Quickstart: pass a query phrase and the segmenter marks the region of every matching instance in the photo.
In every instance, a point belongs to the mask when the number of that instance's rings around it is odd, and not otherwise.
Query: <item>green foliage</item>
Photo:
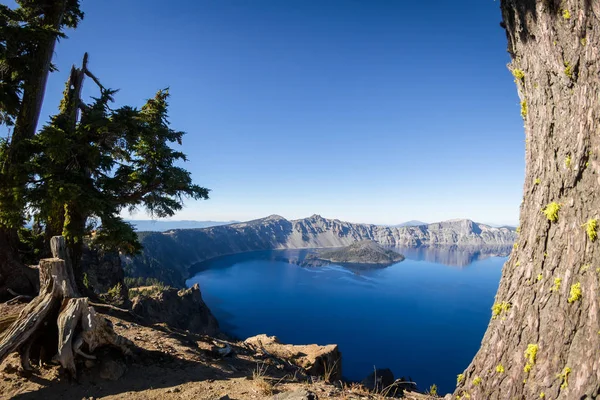
[[[562,280],[561,278],[555,278],[554,280],[554,284],[551,290],[553,292],[557,292],[559,291]]]
[[[588,238],[593,242],[597,239],[598,233],[597,235],[598,221],[595,219],[590,219],[584,224]]]
[[[181,144],[184,133],[170,128],[167,118],[169,90],[161,90],[139,110],[126,106],[113,110],[108,107],[113,98],[114,91],[102,89],[101,96],[85,107],[75,128],[69,122],[67,109],[53,117],[50,124],[45,126],[32,142],[33,156],[30,164],[40,183],[34,186],[28,198],[38,218],[56,231],[61,230],[68,243],[75,245],[83,241],[83,237],[92,233],[92,243],[106,250],[115,250],[130,254],[139,252],[141,246],[131,225],[122,220],[119,215],[123,209],[133,210],[139,207],[146,209],[152,216],[161,217],[171,216],[182,207],[183,198],[207,199],[209,190],[193,183],[189,172],[176,164],[186,160],[186,155],[172,148],[172,144]]]
[[[568,303],[572,303],[581,299],[582,295],[581,286],[580,282],[576,282],[578,283],[572,285],[570,289],[570,294],[568,299]]]
[[[147,286],[151,286],[168,287],[164,283],[159,280],[155,278],[147,277],[125,277],[124,282],[127,288],[133,288]]]
[[[561,207],[561,205],[555,202],[551,202],[553,203],[548,204],[542,211],[551,222],[556,222],[558,219],[558,213]]]
[[[21,227],[23,228],[18,229],[19,245],[19,251],[22,261],[26,264],[30,265],[37,264],[45,251],[44,236],[40,226],[36,226],[32,229]]]
[[[556,376],[561,380],[561,384],[560,388],[562,389],[566,389],[568,386],[568,376],[571,372],[571,370],[569,367],[565,367],[562,372]]]
[[[501,315],[504,312],[508,312],[511,308],[511,304],[508,302],[504,301],[500,303],[495,303],[492,307],[492,319],[497,319],[497,317]]]
[[[521,116],[525,119],[527,115],[528,111],[528,108],[526,100],[524,100],[520,102],[521,108]]]
[[[35,99],[43,96],[47,74],[55,69],[54,65],[39,61],[45,59],[44,53],[54,46],[55,40],[66,37],[63,31],[68,28],[75,28],[83,17],[78,0],[67,0],[64,8],[59,1],[43,1],[21,0],[16,2],[15,8],[0,3],[0,125],[13,126],[10,144],[4,140],[0,140],[0,215],[0,226],[15,229],[21,228],[27,216],[27,206],[25,196],[28,182],[32,176],[31,172],[26,166],[30,153],[27,141],[34,133],[31,127],[36,125],[41,106]]]
[[[83,276],[83,284],[88,290],[90,287],[90,285],[87,273],[84,273]]]
[[[525,357],[527,361],[525,366],[524,369],[525,372],[529,372],[535,364],[538,350],[539,348],[537,344],[528,344],[527,348],[524,353],[524,357]]]

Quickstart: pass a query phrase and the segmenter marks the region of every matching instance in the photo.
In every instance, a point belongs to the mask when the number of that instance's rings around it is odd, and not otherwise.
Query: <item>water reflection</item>
[[[424,261],[441,264],[449,266],[462,267],[466,267],[476,261],[483,260],[492,257],[507,257],[512,250],[512,246],[500,246],[470,247],[447,246],[445,247],[431,247],[409,248],[401,248],[397,247],[393,249],[403,254],[406,258],[419,261]]]

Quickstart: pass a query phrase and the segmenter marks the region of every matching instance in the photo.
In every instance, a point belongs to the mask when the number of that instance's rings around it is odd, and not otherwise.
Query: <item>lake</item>
[[[199,283],[205,301],[218,320],[223,331],[240,339],[263,333],[276,336],[285,344],[338,344],[342,354],[342,373],[347,380],[361,380],[376,368],[390,368],[397,378],[403,376],[416,382],[422,391],[436,383],[441,394],[453,391],[457,374],[462,373],[478,349],[491,315],[491,309],[506,257],[486,254],[476,251],[408,249],[395,249],[408,257],[404,261],[385,268],[370,270],[354,270],[334,265],[315,268],[301,267],[287,261],[304,258],[308,250],[287,250],[254,252],[222,257],[197,264],[193,269],[198,272],[186,284]]]

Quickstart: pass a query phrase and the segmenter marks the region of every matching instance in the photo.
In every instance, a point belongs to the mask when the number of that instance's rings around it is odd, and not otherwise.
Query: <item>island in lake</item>
[[[308,255],[298,263],[302,266],[314,267],[334,264],[362,266],[373,268],[381,267],[385,267],[404,260],[404,256],[394,251],[384,248],[377,243],[371,240],[364,240],[352,244],[346,247],[330,250],[320,250],[313,254]]]

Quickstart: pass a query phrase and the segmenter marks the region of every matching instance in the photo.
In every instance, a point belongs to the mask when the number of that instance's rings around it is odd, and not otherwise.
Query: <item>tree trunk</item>
[[[596,239],[596,220],[600,218],[600,104],[599,100],[600,40],[600,2],[588,0],[502,0],[501,5],[512,62],[510,67],[517,83],[525,125],[526,173],[520,219],[520,237],[504,268],[491,320],[479,351],[466,371],[459,376],[455,397],[479,399],[575,399],[596,398],[600,393],[600,242]]]
[[[24,369],[30,369],[30,352],[34,344],[42,338],[47,342],[53,327],[58,327],[57,347],[58,351],[55,358],[72,376],[76,376],[75,357],[77,353],[86,358],[95,358],[84,351],[82,346],[86,345],[89,352],[93,352],[97,346],[111,345],[120,349],[126,354],[130,353],[131,342],[117,335],[113,330],[109,321],[96,314],[87,298],[77,297],[77,289],[72,283],[72,272],[69,264],[58,258],[40,260],[40,293],[21,312],[13,323],[0,334],[0,363],[10,352],[19,351],[21,355],[21,362]],[[64,247],[64,238],[55,236],[52,248],[60,252]]]
[[[0,168],[0,178],[4,181],[0,185],[0,193],[4,191],[2,198],[7,203],[1,205],[6,208],[4,212],[10,215],[8,225],[0,224],[0,298],[5,298],[3,294],[8,289],[25,294],[32,294],[30,281],[37,278],[26,266],[21,263],[13,240],[16,236],[15,226],[21,226],[23,218],[22,214],[25,207],[23,196],[27,180],[27,175],[22,163],[29,157],[26,141],[34,136],[40,114],[52,58],[57,38],[53,36],[40,40],[37,45],[32,58],[35,62],[30,67],[29,78],[25,80],[23,87],[23,95],[7,155]],[[58,31],[61,26],[68,0],[54,0],[41,21],[42,25],[52,27]]]

